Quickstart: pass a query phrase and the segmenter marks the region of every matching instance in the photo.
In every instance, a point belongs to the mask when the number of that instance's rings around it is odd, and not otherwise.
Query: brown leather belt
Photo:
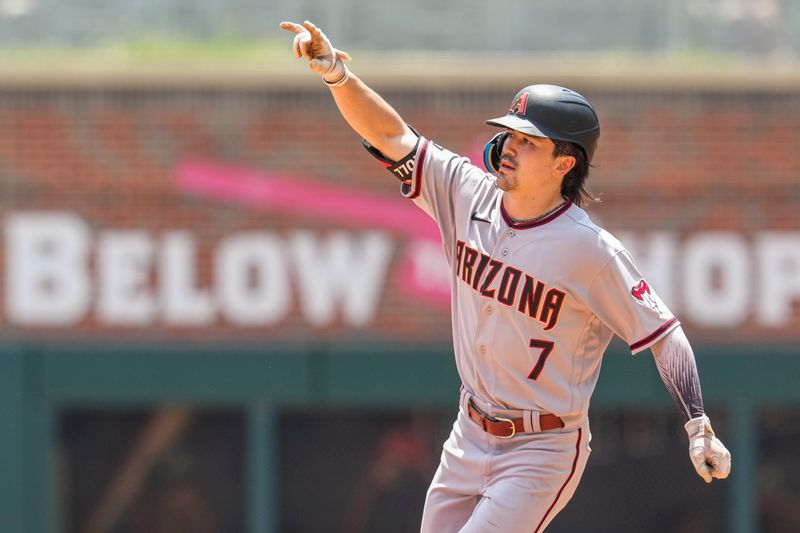
[[[522,434],[526,433],[523,418],[510,419],[499,417],[494,417],[484,414],[473,405],[472,402],[468,402],[468,412],[471,419],[481,426],[484,431],[499,438],[510,438],[517,434]],[[558,416],[551,414],[539,414],[540,427],[542,431],[563,428],[565,423]]]

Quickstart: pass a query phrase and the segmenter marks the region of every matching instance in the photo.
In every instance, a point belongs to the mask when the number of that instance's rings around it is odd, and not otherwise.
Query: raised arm
[[[320,75],[328,86],[343,117],[360,136],[390,159],[397,161],[409,154],[416,146],[417,136],[406,124],[399,115],[391,106],[347,68],[345,62],[351,59],[347,53],[335,49],[322,31],[308,20],[301,25],[291,22],[281,22],[280,27],[295,34],[293,49],[296,57],[308,59],[311,70]]]
[[[681,327],[677,327],[663,339],[651,347],[659,373],[667,389],[673,397],[686,420],[685,427],[689,440],[689,452],[690,458],[698,474],[709,484],[715,478],[722,479],[728,477],[731,461],[730,454],[723,444],[714,434],[709,417],[705,414],[694,354],[687,338]]]

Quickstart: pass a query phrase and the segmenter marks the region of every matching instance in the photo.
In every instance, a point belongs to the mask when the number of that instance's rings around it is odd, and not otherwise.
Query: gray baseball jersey
[[[437,221],[452,274],[452,327],[456,363],[464,388],[478,398],[501,408],[534,410],[556,414],[564,419],[567,429],[578,427],[585,417],[598,378],[602,354],[615,334],[624,339],[634,354],[652,345],[676,327],[679,323],[639,273],[630,256],[618,240],[590,220],[586,212],[570,202],[548,216],[531,224],[517,224],[507,215],[502,204],[503,192],[495,186],[494,177],[457,155],[421,137],[410,183],[403,186],[403,194]]]

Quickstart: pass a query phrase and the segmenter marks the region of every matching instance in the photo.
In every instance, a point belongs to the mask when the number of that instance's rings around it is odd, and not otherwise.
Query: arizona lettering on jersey
[[[514,307],[521,313],[538,320],[545,325],[544,331],[550,331],[556,324],[567,293],[555,288],[547,288],[544,283],[524,272],[465,245],[464,241],[456,241],[456,275],[468,285],[485,297],[494,299],[507,306]]]

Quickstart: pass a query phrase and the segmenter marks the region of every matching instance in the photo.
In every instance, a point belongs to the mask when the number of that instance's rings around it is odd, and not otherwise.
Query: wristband
[[[332,67],[322,78],[325,84],[330,87],[337,87],[343,85],[349,78],[350,73],[345,63],[337,58]],[[333,81],[329,81],[324,77],[331,73],[336,69],[338,65],[341,65],[342,71],[343,71],[340,77]]]
[[[698,417],[696,417],[686,422],[684,426],[689,439],[700,437],[714,438],[715,434],[711,426],[710,418],[704,414]]]

